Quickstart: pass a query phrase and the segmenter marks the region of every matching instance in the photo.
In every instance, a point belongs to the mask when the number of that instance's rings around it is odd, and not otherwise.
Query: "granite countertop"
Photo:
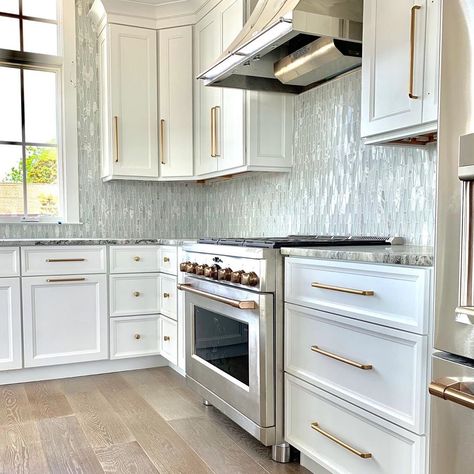
[[[132,238],[128,239],[96,238],[73,238],[69,239],[63,238],[58,239],[0,239],[0,247],[4,247],[9,246],[13,247],[20,246],[62,246],[85,245],[181,245],[185,243],[195,242],[195,240],[187,239],[146,239]]]
[[[428,267],[433,265],[434,261],[434,251],[433,247],[409,245],[395,245],[391,246],[379,245],[373,245],[371,246],[345,246],[323,247],[316,247],[282,248],[281,252],[284,256],[311,257],[321,259],[352,261],[417,266],[423,266]]]

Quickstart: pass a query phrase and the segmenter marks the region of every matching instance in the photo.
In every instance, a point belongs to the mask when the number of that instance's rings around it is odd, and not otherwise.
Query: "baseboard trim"
[[[313,474],[331,474],[331,473],[307,456],[305,454],[301,453],[300,458],[300,464],[307,469]]]
[[[0,372],[0,385],[65,378],[91,375],[149,368],[168,366],[168,361],[161,356],[151,356],[128,359],[110,360],[70,364],[44,367],[28,368],[10,371]]]

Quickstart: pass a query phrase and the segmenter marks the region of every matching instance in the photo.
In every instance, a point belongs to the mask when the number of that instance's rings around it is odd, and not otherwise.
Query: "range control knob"
[[[204,264],[203,264],[196,266],[196,275],[204,275],[206,267],[207,269],[208,267],[208,265]]]
[[[233,273],[231,268],[226,268],[224,269],[219,269],[218,272],[218,280],[229,281],[231,280],[231,274]]]
[[[247,272],[242,274],[241,279],[241,284],[249,286],[257,286],[259,282],[259,278],[255,272],[251,272],[247,273]]]
[[[180,263],[180,267],[179,267],[181,272],[186,272],[187,270],[187,265],[192,263],[188,261],[186,262],[184,262]]]
[[[230,280],[233,283],[241,283],[241,278],[244,273],[246,273],[242,270],[238,270],[240,271],[234,271],[231,273]]]
[[[218,276],[218,272],[220,268],[220,266],[216,264],[210,267],[205,268],[204,271],[204,276],[209,278],[216,279],[217,281]]]
[[[199,265],[196,263],[190,263],[188,262],[186,266],[186,272],[189,273],[195,273],[196,269],[196,267]]]

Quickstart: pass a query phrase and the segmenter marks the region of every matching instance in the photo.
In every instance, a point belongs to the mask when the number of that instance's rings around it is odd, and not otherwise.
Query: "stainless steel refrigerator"
[[[474,474],[474,468],[474,0],[444,0],[442,7],[441,64],[438,147],[439,152],[435,273],[435,351],[432,359],[433,367],[433,379],[430,385],[431,401],[431,426],[430,459],[431,474]]]

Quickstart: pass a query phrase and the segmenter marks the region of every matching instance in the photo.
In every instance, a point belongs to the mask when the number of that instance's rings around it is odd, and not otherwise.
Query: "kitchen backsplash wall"
[[[364,147],[359,139],[360,95],[360,72],[355,72],[296,97],[295,164],[291,174],[250,176],[203,186],[198,184],[121,182],[102,183],[100,179],[97,50],[96,35],[87,16],[91,0],[76,0],[77,18],[78,76],[78,110],[80,199],[81,225],[0,225],[0,238],[115,237],[192,237],[202,235],[240,236],[303,233],[397,234],[407,237],[409,242],[419,244],[433,244],[436,151],[432,148],[425,150],[396,147]]]
[[[360,71],[355,71],[296,97],[295,116],[294,168],[289,174],[250,176],[232,181],[218,182],[207,186],[207,204],[204,219],[208,224],[207,234],[213,236],[285,235],[292,233],[321,234],[349,234],[398,235],[406,237],[409,243],[433,245],[434,223],[436,152],[434,145],[425,149],[390,146],[364,146],[360,139],[360,94],[361,78]]]

